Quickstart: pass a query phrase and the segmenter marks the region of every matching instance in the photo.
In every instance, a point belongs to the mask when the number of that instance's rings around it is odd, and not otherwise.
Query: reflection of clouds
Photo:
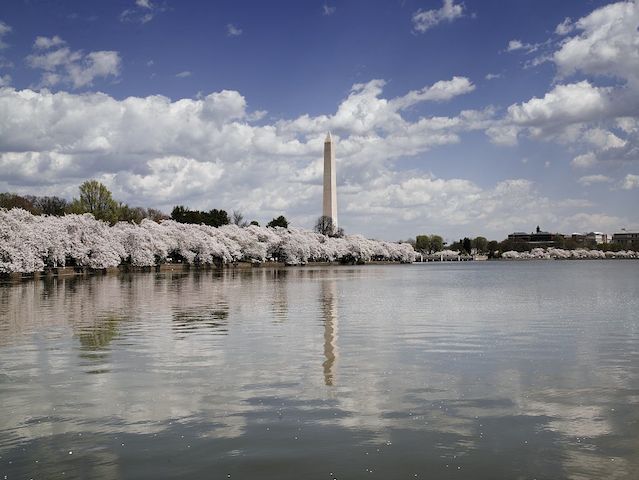
[[[633,465],[627,460],[621,457],[617,456],[612,457],[608,456],[602,459],[602,455],[593,449],[587,447],[583,447],[578,450],[569,450],[565,452],[563,460],[564,468],[567,473],[566,478],[573,480],[591,479],[589,478],[612,480],[622,480],[636,478],[637,470],[636,458]]]
[[[14,355],[3,351],[3,368],[14,373],[10,378],[23,387],[3,402],[15,415],[0,419],[1,428],[30,439],[66,432],[79,432],[88,428],[103,432],[128,431],[138,433],[151,433],[163,428],[159,424],[169,419],[190,417],[202,409],[201,396],[188,394],[200,386],[195,373],[214,368],[222,369],[224,360],[218,348],[202,348],[214,342],[208,334],[176,342],[170,332],[175,325],[167,321],[175,310],[199,304],[216,324],[228,318],[228,309],[220,302],[224,288],[209,280],[203,282],[197,275],[166,277],[157,282],[154,275],[133,275],[121,278],[114,276],[66,279],[12,285],[1,289],[3,304],[10,307],[7,316],[2,318],[2,342],[11,344]],[[39,380],[24,386],[25,377]]]
[[[636,352],[639,330],[629,319],[639,305],[636,298],[624,294],[623,278],[597,282],[599,288],[614,291],[616,303],[602,303],[606,290],[590,298],[570,299],[563,308],[557,282],[567,284],[565,276],[553,283],[552,275],[523,293],[509,272],[500,270],[490,289],[477,266],[440,266],[433,267],[293,268],[283,274],[263,268],[182,274],[109,276],[30,282],[0,286],[0,401],[9,415],[0,416],[0,444],[2,449],[21,442],[89,431],[107,434],[164,434],[171,425],[197,425],[201,439],[227,439],[252,445],[269,437],[266,428],[290,423],[300,437],[313,428],[349,432],[357,443],[401,445],[401,438],[429,438],[429,448],[451,454],[494,456],[512,443],[539,454],[545,448],[557,449],[567,468],[583,472],[602,472],[595,460],[615,456],[615,472],[630,472],[639,462],[604,443],[604,438],[636,439],[636,434],[622,432],[623,416],[612,407],[637,404],[638,365]],[[582,285],[568,284],[571,296],[589,290]],[[517,269],[539,268],[518,264]]]
[[[534,395],[522,405],[529,413],[550,418],[549,428],[559,432],[569,438],[594,438],[612,433],[612,426],[609,421],[609,407],[584,403],[583,399],[593,398],[586,392],[579,392],[555,390],[541,392]]]

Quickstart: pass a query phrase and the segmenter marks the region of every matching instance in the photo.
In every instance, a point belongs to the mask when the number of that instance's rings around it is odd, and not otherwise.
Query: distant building
[[[575,232],[569,235],[565,235],[564,238],[572,240],[577,244],[582,244],[586,243],[587,238],[586,234],[582,233]]]
[[[564,235],[565,240],[573,240],[576,244],[580,245],[607,244],[608,242],[608,235],[604,233],[600,232],[594,232],[584,233],[576,232],[568,235]]]
[[[623,231],[625,232],[617,233],[613,234],[612,242],[619,244],[625,247],[631,246],[634,242],[639,243],[639,232],[629,232]]]
[[[508,239],[517,242],[529,242],[530,240],[531,234],[524,232],[515,232],[508,235]]]
[[[597,244],[607,244],[608,242],[608,235],[604,233],[600,232],[590,232],[585,235],[585,236],[588,241],[593,241]]]
[[[548,232],[542,231],[538,225],[534,233],[516,232],[508,235],[508,239],[517,242],[528,243],[538,245],[554,245],[554,240],[555,234]]]

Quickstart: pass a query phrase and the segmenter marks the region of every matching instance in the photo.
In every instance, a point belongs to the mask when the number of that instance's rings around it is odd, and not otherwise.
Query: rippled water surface
[[[345,479],[359,478],[552,479],[639,479],[639,261],[539,261],[306,268],[67,278],[0,285],[0,478],[140,478]]]

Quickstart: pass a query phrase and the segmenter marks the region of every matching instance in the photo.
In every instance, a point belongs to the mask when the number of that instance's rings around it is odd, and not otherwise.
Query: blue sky
[[[339,223],[348,231],[391,240],[423,233],[440,233],[451,240],[463,235],[485,235],[499,240],[512,230],[531,230],[538,224],[552,231],[614,230],[639,227],[639,15],[637,2],[563,1],[337,1],[207,2],[143,0],[59,2],[16,1],[0,7],[0,189],[25,193],[47,193],[71,197],[85,178],[97,178],[109,185],[119,200],[168,210],[177,203],[199,208],[238,209],[262,222],[282,212],[298,226],[311,227],[321,208],[321,140],[329,128],[337,139]]]

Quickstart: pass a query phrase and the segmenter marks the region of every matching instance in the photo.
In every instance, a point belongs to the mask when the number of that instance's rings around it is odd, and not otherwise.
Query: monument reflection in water
[[[324,315],[324,352],[325,360],[323,364],[324,374],[324,381],[327,386],[332,386],[334,381],[334,369],[337,356],[337,336],[338,330],[337,295],[336,280],[321,280],[321,309]]]
[[[57,279],[0,285],[0,478],[229,478],[402,478],[633,478],[639,467],[639,269],[634,261],[590,261],[419,265],[204,272]]]

